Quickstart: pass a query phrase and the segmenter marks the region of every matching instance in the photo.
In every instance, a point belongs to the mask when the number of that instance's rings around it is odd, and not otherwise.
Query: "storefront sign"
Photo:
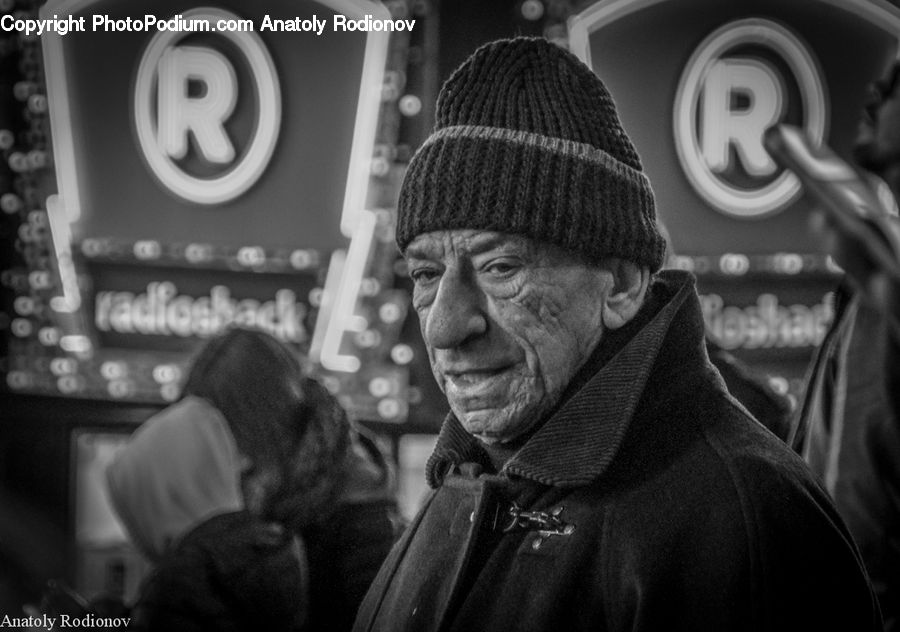
[[[308,348],[316,315],[309,296],[317,292],[317,280],[314,270],[304,274],[275,274],[218,270],[193,270],[159,267],[138,267],[128,264],[98,263],[91,263],[89,268],[93,282],[92,323],[102,346],[125,349],[192,350],[204,340],[218,334],[233,325],[262,329],[279,339],[303,349]]]
[[[774,123],[788,123],[805,129],[815,140],[825,142],[848,159],[869,85],[896,57],[900,32],[900,10],[888,3],[865,0],[813,0],[806,2],[784,2],[780,0],[601,0],[583,8],[569,23],[571,49],[591,66],[609,87],[627,132],[633,138],[656,193],[659,210],[679,254],[698,255],[818,252],[806,228],[808,205],[794,176],[776,166],[763,147],[761,134]],[[835,34],[840,33],[841,46],[835,46]]]
[[[784,304],[774,293],[760,293],[750,305],[726,305],[722,296],[715,293],[701,295],[701,306],[707,330],[714,340],[725,350],[772,349],[815,347],[821,343],[834,314],[832,302],[824,296],[822,301],[811,306],[802,303]]]
[[[152,239],[162,244],[200,242],[218,246],[249,246],[265,248],[315,248],[325,253],[345,247],[365,206],[390,32],[377,29],[298,31],[274,25],[332,23],[337,15],[347,24],[382,22],[390,16],[382,4],[366,0],[282,0],[275,2],[191,6],[172,0],[121,3],[113,0],[51,0],[42,11],[42,17],[71,16],[93,28],[95,16],[103,19],[98,29],[64,35],[49,31],[42,36],[61,211],[76,242],[95,237],[130,242]]]
[[[202,204],[216,204],[230,201],[244,192],[258,180],[267,166],[274,150],[281,124],[281,97],[278,77],[270,54],[259,36],[253,31],[224,31],[218,41],[203,46],[182,44],[190,39],[191,32],[163,30],[155,34],[142,54],[136,77],[134,99],[134,118],[139,147],[147,164],[164,187],[185,200]],[[250,92],[259,106],[243,147],[237,146],[226,126],[234,113],[241,90]],[[184,13],[183,20],[239,21],[238,15],[220,9],[194,9]],[[231,43],[249,67],[252,80],[239,87],[235,67],[223,51],[226,43]],[[202,177],[191,173],[178,162],[186,158],[192,141],[199,158],[213,174]],[[199,86],[195,93],[191,92],[192,83]]]
[[[682,168],[695,190],[716,210],[739,217],[752,217],[782,209],[800,193],[800,184],[793,174],[779,170],[761,143],[765,130],[784,119],[791,98],[797,99],[800,118],[811,137],[820,142],[824,136],[826,121],[825,91],[817,62],[800,37],[791,30],[769,19],[745,18],[727,23],[712,33],[695,49],[680,77],[674,105],[674,142]]]

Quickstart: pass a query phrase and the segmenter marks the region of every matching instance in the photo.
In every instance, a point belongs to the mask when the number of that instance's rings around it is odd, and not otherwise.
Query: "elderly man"
[[[700,305],[690,275],[675,271],[660,272],[664,244],[655,224],[654,195],[604,84],[575,57],[545,40],[520,38],[484,45],[452,75],[439,94],[436,129],[413,158],[401,190],[396,238],[414,281],[414,300],[435,376],[452,407],[426,469],[433,493],[381,568],[358,614],[355,630],[507,631],[512,630],[877,630],[881,620],[858,554],[826,495],[811,479],[803,463],[731,398],[705,355]]]

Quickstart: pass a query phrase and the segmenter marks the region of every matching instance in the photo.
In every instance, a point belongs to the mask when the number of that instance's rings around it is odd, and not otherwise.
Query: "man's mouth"
[[[503,366],[499,367],[481,367],[470,369],[445,371],[444,376],[448,394],[453,394],[465,397],[476,397],[489,394],[491,390],[506,380],[507,373],[512,366]]]

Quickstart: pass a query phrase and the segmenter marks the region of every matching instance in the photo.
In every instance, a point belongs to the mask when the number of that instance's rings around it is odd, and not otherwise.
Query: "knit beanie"
[[[453,73],[439,92],[435,128],[412,159],[400,190],[396,236],[401,253],[417,235],[435,230],[478,229],[523,235],[579,254],[592,263],[614,255],[657,271],[663,260],[665,244],[656,227],[654,195],[634,147],[621,125],[611,95],[597,75],[572,54],[543,38],[521,38],[493,42],[481,47]]]

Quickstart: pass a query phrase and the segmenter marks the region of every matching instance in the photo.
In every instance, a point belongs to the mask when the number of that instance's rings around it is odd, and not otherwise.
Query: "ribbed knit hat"
[[[620,124],[612,97],[600,79],[575,56],[543,38],[517,38],[485,44],[458,68],[443,86],[438,98],[435,129],[412,159],[400,190],[396,236],[401,253],[418,234],[446,229],[480,229],[523,235],[579,253],[592,263],[613,255],[657,270],[662,265],[665,243],[656,227],[654,195],[634,147]]]

